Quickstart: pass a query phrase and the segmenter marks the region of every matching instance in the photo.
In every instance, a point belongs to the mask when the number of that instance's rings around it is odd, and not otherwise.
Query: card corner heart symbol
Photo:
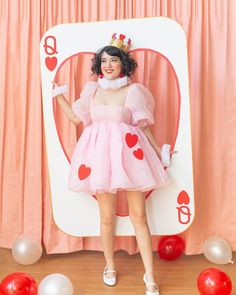
[[[177,200],[178,204],[182,205],[183,204],[188,205],[190,203],[190,199],[189,196],[186,191],[182,190],[179,194],[177,198]]]
[[[48,70],[53,71],[57,65],[57,57],[53,56],[55,57],[46,57],[45,61],[46,67],[47,65]]]

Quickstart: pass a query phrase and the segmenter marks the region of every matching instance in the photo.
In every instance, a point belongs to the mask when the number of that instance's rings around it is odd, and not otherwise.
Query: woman
[[[70,120],[77,125],[82,122],[86,126],[75,148],[72,158],[68,184],[68,188],[75,191],[81,191],[96,195],[100,214],[100,233],[106,264],[103,275],[103,282],[110,286],[116,285],[116,276],[113,247],[114,235],[115,196],[118,191],[125,190],[129,209],[129,214],[132,221],[145,270],[144,279],[147,295],[159,294],[157,285],[155,284],[153,270],[153,256],[151,244],[151,238],[146,216],[144,192],[166,185],[169,181],[160,159],[167,156],[167,163],[169,159],[169,149],[164,155],[147,125],[153,124],[154,100],[149,90],[140,84],[130,84],[128,79],[133,73],[137,65],[127,52],[130,44],[130,39],[126,39],[124,35],[113,34],[111,45],[103,48],[96,54],[92,61],[92,72],[99,76],[98,82],[88,82],[84,87],[81,93],[80,99],[75,101],[72,106],[66,101],[63,95],[57,95],[63,87],[57,87],[54,91],[58,102]]]

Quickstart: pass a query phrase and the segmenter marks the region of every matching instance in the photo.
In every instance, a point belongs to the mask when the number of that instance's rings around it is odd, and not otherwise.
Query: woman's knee
[[[112,214],[108,214],[104,215],[100,217],[100,221],[102,225],[109,226],[113,224],[114,220],[114,215]]]
[[[130,211],[129,213],[132,223],[136,225],[142,225],[147,224],[147,220],[146,213],[144,212],[138,212]]]

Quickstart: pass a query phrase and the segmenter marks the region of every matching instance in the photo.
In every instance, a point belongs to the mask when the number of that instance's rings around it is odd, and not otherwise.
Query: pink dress
[[[93,99],[98,86],[97,82],[88,82],[84,87],[81,93],[81,97],[73,103],[72,108],[74,112],[83,122],[86,127],[83,132],[78,141],[71,159],[71,165],[68,182],[69,190],[85,192],[92,194],[108,192],[115,193],[122,190],[129,191],[149,191],[155,188],[159,188],[165,185],[169,182],[168,177],[155,151],[140,128],[154,123],[153,115],[154,105],[154,100],[152,95],[149,90],[142,85],[136,83],[131,85],[128,90],[125,105],[93,105]]]

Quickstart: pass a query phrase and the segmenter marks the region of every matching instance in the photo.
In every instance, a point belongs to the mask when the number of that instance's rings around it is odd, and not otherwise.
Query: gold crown
[[[125,35],[121,34],[114,33],[112,36],[112,38],[110,44],[112,46],[114,46],[124,51],[125,52],[127,52],[131,44],[131,39],[126,37]]]

